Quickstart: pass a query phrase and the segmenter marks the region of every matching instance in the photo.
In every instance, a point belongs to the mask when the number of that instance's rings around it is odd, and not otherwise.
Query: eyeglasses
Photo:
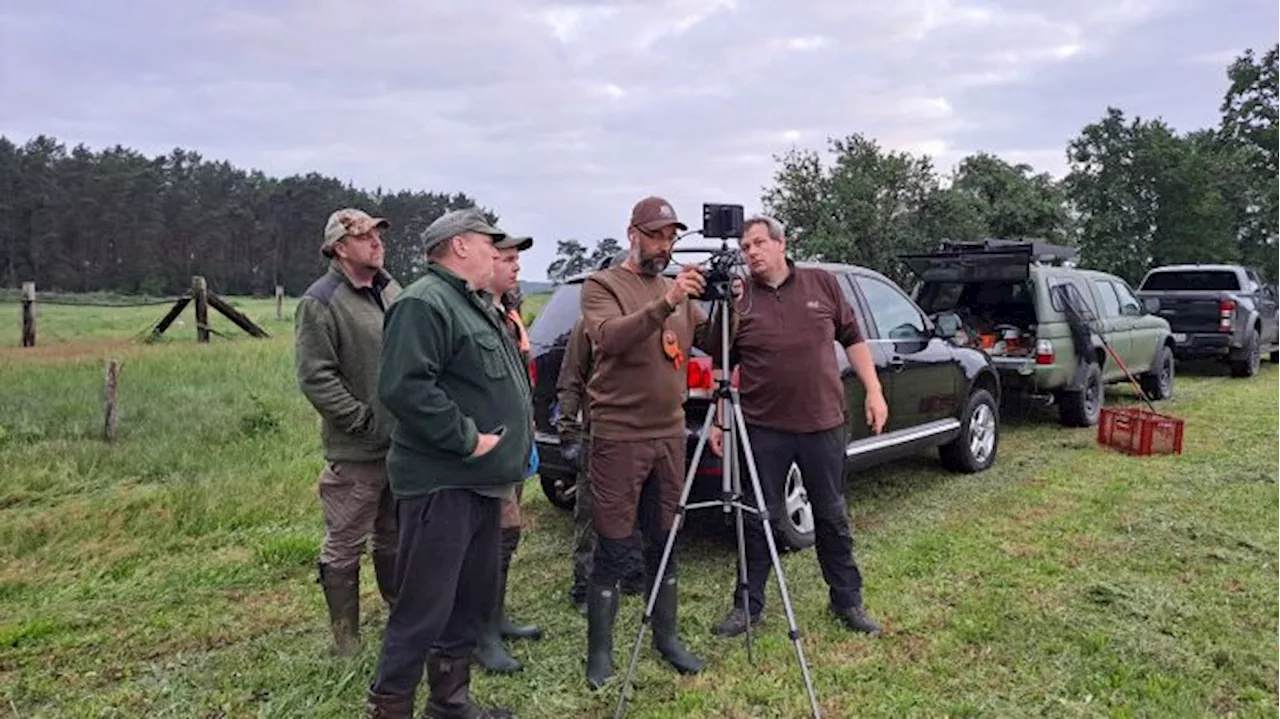
[[[654,240],[664,241],[671,244],[675,243],[677,239],[677,230],[675,226],[669,226],[657,231],[652,231],[646,230],[636,225],[631,226],[645,237]]]

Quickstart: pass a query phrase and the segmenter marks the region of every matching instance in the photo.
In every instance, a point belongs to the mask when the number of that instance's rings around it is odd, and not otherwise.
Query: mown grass
[[[376,658],[384,616],[370,582],[364,587],[366,648],[344,662],[328,658],[325,612],[312,570],[322,529],[314,483],[320,464],[315,416],[294,387],[288,317],[277,323],[272,300],[241,302],[274,336],[266,341],[236,338],[197,346],[190,325],[159,346],[119,343],[164,310],[43,309],[48,349],[18,350],[16,331],[0,328],[0,459],[0,715],[48,717],[356,717]],[[784,566],[817,690],[827,716],[1275,716],[1277,685],[1277,432],[1277,368],[1265,362],[1260,377],[1238,381],[1214,372],[1182,373],[1168,410],[1187,421],[1186,450],[1182,458],[1128,458],[1097,446],[1092,430],[1067,430],[1035,417],[1006,423],[997,467],[979,476],[947,475],[927,456],[853,477],[850,504],[869,608],[888,631],[880,641],[848,634],[823,612],[827,593],[811,551],[784,557]],[[742,642],[710,636],[734,583],[733,549],[708,515],[683,535],[681,621],[691,647],[711,660],[704,675],[682,678],[670,673],[645,648],[630,717],[799,717],[808,709],[773,582],[767,622],[755,638],[756,664],[749,664]],[[476,695],[513,706],[523,718],[609,716],[617,688],[594,695],[582,681],[586,623],[567,604],[571,518],[551,506],[532,482],[525,493],[529,527],[513,568],[510,610],[547,628],[545,641],[511,645],[527,669],[515,677],[476,676]],[[102,358],[123,356],[118,441],[100,441]],[[621,672],[642,612],[640,600],[628,597],[620,616],[616,654]],[[1112,402],[1133,402],[1125,389]]]

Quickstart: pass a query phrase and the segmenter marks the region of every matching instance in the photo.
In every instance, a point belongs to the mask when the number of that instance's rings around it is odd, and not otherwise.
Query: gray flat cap
[[[508,237],[505,232],[489,224],[483,214],[475,208],[466,208],[447,212],[430,224],[421,234],[424,251],[429,251],[442,242],[454,236],[468,232],[475,232],[491,236],[496,243]]]

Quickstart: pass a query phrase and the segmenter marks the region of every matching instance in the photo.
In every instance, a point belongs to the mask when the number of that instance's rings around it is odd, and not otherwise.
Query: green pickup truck
[[[1084,427],[1097,425],[1108,384],[1127,381],[1122,367],[1105,347],[1109,345],[1153,400],[1172,397],[1174,374],[1173,340],[1168,321],[1154,314],[1157,303],[1139,301],[1125,280],[1109,274],[1078,268],[1075,249],[1036,241],[990,240],[978,242],[944,242],[937,251],[899,256],[920,279],[914,293],[917,303],[930,315],[952,311],[963,320],[958,339],[983,348],[1000,374],[1005,396],[1024,395],[1057,403],[1062,425]]]

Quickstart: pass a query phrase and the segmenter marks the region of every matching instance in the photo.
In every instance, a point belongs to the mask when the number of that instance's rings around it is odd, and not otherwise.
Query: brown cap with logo
[[[376,227],[384,229],[389,227],[389,222],[383,218],[374,218],[362,210],[351,208],[344,208],[334,212],[329,216],[324,231],[324,238],[320,249],[322,254],[330,258],[333,253],[332,246],[349,235],[361,235]]]
[[[648,232],[652,232],[668,226],[674,226],[683,231],[688,229],[686,225],[679,221],[671,204],[661,197],[651,196],[643,199],[636,203],[633,209],[630,224]]]

